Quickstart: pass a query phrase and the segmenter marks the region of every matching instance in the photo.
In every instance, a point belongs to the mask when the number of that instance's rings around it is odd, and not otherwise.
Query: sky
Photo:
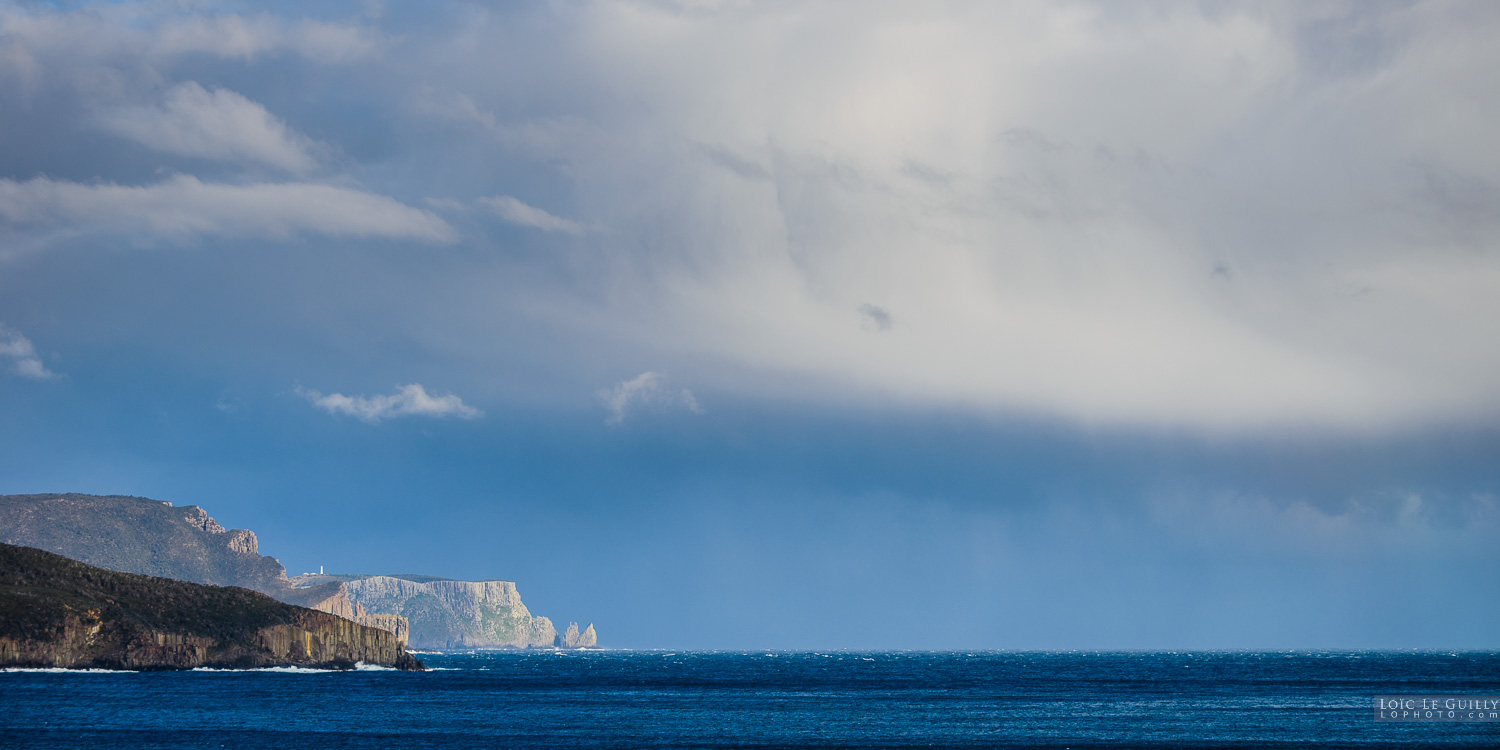
[[[595,625],[605,647],[687,649],[1109,649],[1496,648],[1500,604],[1500,22],[1500,5],[1483,2],[924,2],[227,2],[200,0],[96,3],[0,1],[0,493],[78,492],[133,495],[202,506],[227,527],[249,528],[290,569],[514,579],[533,613]]]

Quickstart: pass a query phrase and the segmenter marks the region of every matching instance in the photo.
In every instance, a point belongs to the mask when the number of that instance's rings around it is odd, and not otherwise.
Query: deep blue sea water
[[[762,653],[631,651],[539,652],[421,655],[433,671],[104,673],[0,672],[0,748],[488,748],[661,747],[711,748],[1104,747],[1500,747],[1500,724],[1379,723],[1372,716],[1376,695],[1411,693],[1500,694],[1500,653],[1295,652],[1291,653],[1162,653],[902,652]]]

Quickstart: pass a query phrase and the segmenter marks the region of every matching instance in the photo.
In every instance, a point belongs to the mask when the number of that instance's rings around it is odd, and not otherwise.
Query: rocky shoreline
[[[548,616],[533,615],[521,600],[515,583],[501,580],[463,581],[420,575],[337,575],[307,574],[289,578],[278,559],[260,554],[258,539],[251,530],[225,528],[198,506],[179,506],[146,498],[66,494],[0,495],[0,542],[42,549],[107,569],[220,586],[238,586],[258,591],[282,602],[325,612],[359,624],[389,631],[413,648],[505,649],[510,648],[583,648],[598,645],[593,624],[560,632]]]
[[[44,667],[146,670],[164,669],[294,667],[348,669],[362,663],[415,671],[425,669],[393,632],[359,624],[331,614],[279,602],[266,595],[238,587],[219,587],[101,569],[38,549],[0,544],[0,667]]]

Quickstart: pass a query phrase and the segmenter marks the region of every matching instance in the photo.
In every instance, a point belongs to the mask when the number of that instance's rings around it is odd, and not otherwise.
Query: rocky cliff
[[[579,631],[577,623],[570,623],[564,634],[558,636],[557,645],[564,648],[582,648],[593,647],[597,645],[597,637],[593,625],[589,624],[582,632]]]
[[[289,586],[275,597],[279,600],[336,615],[363,625],[384,629],[396,634],[399,641],[405,644],[410,644],[411,630],[408,618],[397,614],[372,614],[350,597],[348,585],[342,582],[336,581],[300,587]]]
[[[220,586],[239,586],[264,593],[286,603],[327,612],[367,626],[391,630],[405,643],[410,628],[403,617],[387,615],[371,616],[357,609],[338,586],[311,590],[293,589],[277,559],[259,555],[257,535],[245,529],[226,529],[198,506],[173,507],[171,503],[135,497],[60,494],[0,496],[0,542],[39,548],[107,569]]]
[[[405,651],[395,634],[325,613],[282,603],[256,592],[236,587],[217,587],[101,569],[37,549],[0,544],[0,666],[132,669],[293,666],[348,668],[359,662],[411,670],[422,670],[422,664]]]
[[[319,588],[336,583],[343,586],[351,603],[368,616],[402,616],[410,623],[410,647],[421,649],[535,647],[558,646],[558,634],[550,619],[532,615],[522,601],[514,583],[507,581],[461,581],[421,576],[308,576],[290,578],[294,587]]]
[[[226,529],[197,506],[174,507],[169,503],[136,497],[57,494],[0,496],[0,542],[39,548],[105,568],[199,583],[253,589],[287,603],[326,612],[363,625],[386,629],[413,648],[581,647],[595,645],[591,627],[578,635],[578,647],[557,632],[549,618],[532,616],[511,581],[458,581],[422,576],[301,576],[289,579],[277,559],[260,555],[256,536],[248,530]]]
[[[258,541],[253,531],[224,528],[197,506],[172,507],[171,503],[134,497],[58,494],[54,495],[0,495],[0,542],[44,549],[80,561],[108,569],[220,586],[239,586],[267,593],[287,588],[285,570],[275,558],[258,555]]]

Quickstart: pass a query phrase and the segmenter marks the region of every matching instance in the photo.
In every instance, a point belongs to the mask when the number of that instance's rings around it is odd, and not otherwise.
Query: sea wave
[[[390,667],[376,664],[368,664],[362,661],[356,662],[355,669],[358,671],[397,671],[394,667]]]
[[[138,670],[119,670],[88,668],[81,669],[63,668],[36,668],[8,667],[0,671],[6,672],[35,673],[78,674],[137,674]]]
[[[241,669],[237,668],[222,668],[200,667],[194,668],[190,671],[199,672],[232,673],[246,672],[269,673],[304,674],[320,674],[333,673],[346,670],[337,670],[289,666],[291,667],[269,667]]]

